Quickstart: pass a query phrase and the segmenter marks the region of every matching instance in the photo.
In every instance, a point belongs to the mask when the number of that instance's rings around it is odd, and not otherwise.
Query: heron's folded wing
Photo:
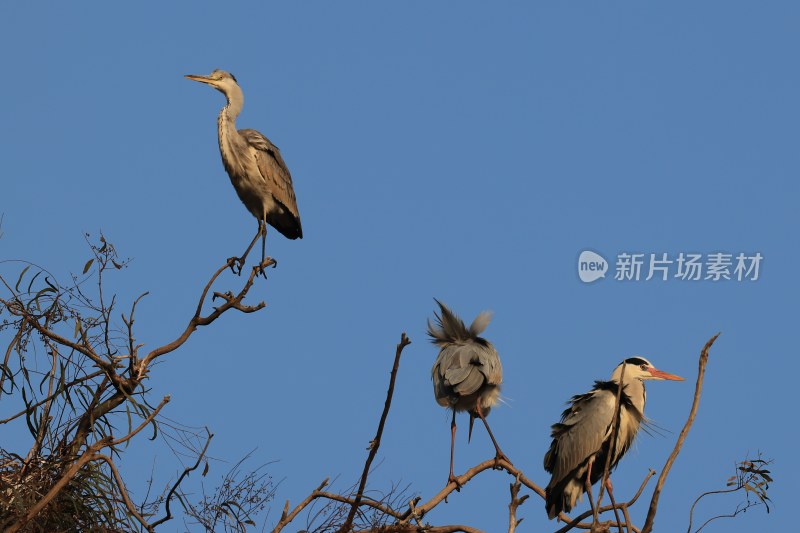
[[[552,435],[554,440],[545,458],[545,468],[553,473],[553,479],[559,479],[567,475],[578,467],[601,448],[603,442],[607,435],[612,422],[615,399],[614,395],[606,391],[593,391],[593,392],[573,398],[571,407],[565,412],[561,423],[554,425]]]
[[[274,198],[295,216],[299,218],[299,213],[290,173],[277,147],[262,134],[256,130],[248,129],[243,129],[238,131],[253,149],[257,164],[262,177]]]

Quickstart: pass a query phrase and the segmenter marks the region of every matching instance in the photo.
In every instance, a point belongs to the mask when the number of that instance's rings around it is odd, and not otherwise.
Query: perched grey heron
[[[435,313],[436,325],[428,321],[428,333],[440,350],[432,370],[432,378],[435,397],[438,404],[452,410],[449,482],[457,482],[453,470],[454,443],[456,431],[455,412],[466,411],[470,414],[468,441],[470,440],[475,417],[482,419],[496,450],[496,458],[508,460],[501,450],[490,429],[485,417],[500,398],[500,388],[502,381],[502,367],[498,353],[489,341],[479,336],[491,320],[491,313],[484,311],[477,316],[468,329],[463,322],[444,304],[435,299],[440,309],[441,315]]]
[[[258,221],[258,232],[239,261],[240,273],[246,257],[259,237],[262,237],[262,264],[265,258],[265,243],[268,223],[289,239],[302,238],[302,228],[290,173],[277,147],[261,133],[252,129],[236,130],[235,122],[243,107],[243,93],[233,74],[220,70],[214,70],[209,76],[185,75],[188,79],[210,85],[222,93],[228,100],[218,116],[218,129],[219,147],[224,167],[238,196],[247,209]]]
[[[572,397],[569,406],[562,414],[560,423],[552,425],[552,443],[544,458],[544,469],[553,475],[546,489],[546,509],[551,520],[561,512],[570,512],[587,487],[594,484],[602,477],[607,457],[611,453],[610,468],[614,468],[632,444],[642,423],[646,421],[644,414],[646,395],[644,380],[684,380],[681,377],[658,370],[648,361],[641,357],[631,357],[616,366],[610,381],[596,381],[594,387],[590,392]],[[621,379],[623,384],[620,400],[620,421],[617,434],[616,445],[612,445],[613,422],[616,397]],[[606,486],[611,493],[610,479]]]

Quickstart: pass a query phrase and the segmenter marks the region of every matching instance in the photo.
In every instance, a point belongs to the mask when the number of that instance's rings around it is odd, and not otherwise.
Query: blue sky
[[[139,338],[150,348],[171,340],[189,319],[203,283],[227,257],[241,252],[255,232],[256,222],[237,200],[219,160],[215,120],[224,100],[217,92],[182,78],[220,68],[233,72],[244,89],[245,105],[238,127],[259,129],[280,147],[294,178],[305,238],[290,242],[273,231],[266,246],[281,264],[251,292],[252,301],[267,300],[268,309],[254,315],[226,316],[152,370],[153,397],[172,394],[167,416],[215,432],[211,456],[234,461],[255,448],[252,465],[275,461],[269,472],[282,482],[269,524],[276,520],[285,498],[297,502],[324,478],[339,476],[340,489],[356,481],[382,407],[394,349],[402,330],[410,336],[372,487],[402,482],[426,499],[439,490],[447,477],[450,415],[434,402],[429,373],[437,352],[424,335],[437,296],[469,322],[483,308],[496,312],[486,334],[501,352],[506,404],[491,412],[490,424],[506,454],[535,481],[547,484],[541,460],[564,401],[608,376],[620,359],[637,353],[688,381],[651,384],[647,412],[667,436],[642,436],[613,476],[618,495],[631,494],[650,467],[660,470],[689,411],[699,350],[712,334],[722,332],[712,352],[699,416],[667,483],[656,524],[661,531],[685,531],[690,503],[702,491],[723,487],[736,461],[760,451],[774,460],[773,513],[756,510],[703,531],[786,530],[794,521],[789,480],[800,471],[796,450],[796,340],[798,155],[798,5],[789,2],[619,3],[612,6],[570,3],[370,2],[93,4],[4,3],[0,8],[0,49],[4,50],[0,139],[3,168],[1,258],[30,259],[67,279],[89,258],[82,234],[103,232],[132,263],[114,282],[123,302],[150,291],[139,310]],[[758,281],[615,281],[612,275],[588,285],[578,280],[577,257],[589,248],[613,263],[618,253],[761,253]],[[506,528],[508,477],[496,472],[483,475],[427,517],[433,524],[464,523],[492,532]],[[153,468],[164,484],[181,468],[162,442],[140,438],[120,463],[132,480]],[[461,471],[492,455],[491,443],[479,426],[470,445],[459,432],[455,467]],[[555,529],[535,495],[520,510],[522,532]],[[702,517],[733,509],[740,499],[732,498],[701,508]],[[220,288],[234,288],[240,280],[228,275]],[[646,506],[640,503],[632,517],[641,524]],[[228,470],[224,463],[213,463],[210,476]],[[163,530],[183,530],[177,521]]]

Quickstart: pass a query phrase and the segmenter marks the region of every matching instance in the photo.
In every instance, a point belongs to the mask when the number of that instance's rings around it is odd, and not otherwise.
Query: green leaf
[[[35,281],[42,272],[43,271],[39,271],[33,276],[28,285],[27,292],[31,292],[32,288],[33,285]]]
[[[87,261],[83,269],[83,272],[81,273],[85,274],[88,272],[92,265],[94,261],[94,258],[92,258]]]
[[[29,270],[30,266],[30,264],[23,269],[15,286],[15,291],[19,291],[19,287],[25,274],[28,270]]]

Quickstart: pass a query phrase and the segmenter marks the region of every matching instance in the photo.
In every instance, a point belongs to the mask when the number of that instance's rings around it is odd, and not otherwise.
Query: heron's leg
[[[262,223],[263,222],[259,221],[258,231],[253,239],[241,257],[237,258],[238,266],[238,272],[234,271],[234,273],[241,275],[241,272],[244,265],[247,257],[253,247],[261,235],[262,229]]]
[[[460,490],[460,484],[454,474],[454,444],[456,432],[455,410],[453,410],[451,425],[451,437],[450,460],[450,468],[448,480],[448,484],[452,482],[456,484],[457,490]]]
[[[260,232],[263,227],[262,240],[262,248],[261,263],[263,263],[265,259],[265,242],[267,234],[267,228],[266,215],[263,220],[263,223],[260,223]]]
[[[267,230],[266,215],[265,215],[264,219],[259,222],[259,232],[262,238],[262,248],[261,261],[259,264],[260,269],[260,273],[266,280],[266,274],[264,268],[265,256],[265,242],[267,234]]]
[[[504,460],[510,464],[512,464],[508,457],[503,453],[498,444],[481,410],[480,401],[478,401],[476,407],[476,411],[478,415],[483,422],[492,441],[496,450],[496,461]]]
[[[591,478],[591,472],[593,464],[594,458],[595,457],[591,457],[588,462],[586,475],[585,482],[585,492],[587,493],[589,502],[593,517],[593,523],[597,523],[598,518],[598,514],[593,497]]]
[[[614,512],[617,523],[618,529],[621,533],[623,531],[622,524],[617,507],[617,504],[614,497],[613,492],[613,488],[611,482],[610,477],[607,477],[605,483],[606,488],[608,492],[609,498],[613,507]],[[628,524],[628,519],[627,514],[625,514],[626,518],[625,523]],[[625,511],[623,508],[623,514]]]

